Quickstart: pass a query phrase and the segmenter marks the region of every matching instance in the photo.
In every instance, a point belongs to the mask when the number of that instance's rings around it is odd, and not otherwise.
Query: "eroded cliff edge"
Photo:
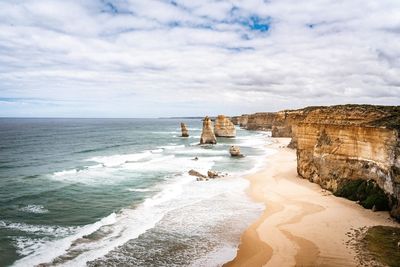
[[[356,192],[350,192],[353,200],[365,201],[373,203],[368,208],[381,209],[375,199],[381,197],[367,194],[377,191],[364,188],[378,186],[386,196],[387,206],[393,217],[400,221],[400,106],[393,107],[385,106],[359,105],[340,105],[342,106],[318,107],[310,107],[298,110],[287,110],[274,113],[259,113],[246,115],[247,124],[241,126],[250,130],[271,130],[273,137],[292,137],[291,146],[297,148],[297,171],[300,176],[311,181],[319,184],[324,188],[334,192],[354,190]],[[353,186],[356,181],[368,181],[368,183],[357,183],[358,188]],[[244,120],[241,116],[232,120],[235,122]]]

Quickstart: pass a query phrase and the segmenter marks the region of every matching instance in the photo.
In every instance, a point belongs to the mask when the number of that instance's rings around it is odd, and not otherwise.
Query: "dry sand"
[[[273,144],[267,146],[275,149],[276,153],[268,158],[266,166],[263,170],[248,177],[251,183],[248,192],[254,200],[265,203],[266,208],[262,216],[243,233],[236,257],[223,266],[270,266],[274,267],[295,266],[357,266],[354,249],[345,244],[350,240],[349,234],[352,230],[367,226],[380,225],[399,226],[389,216],[387,212],[374,212],[365,209],[354,202],[333,196],[329,191],[323,190],[320,186],[299,177],[296,170],[296,151],[285,147],[290,142],[290,138],[273,138]]]

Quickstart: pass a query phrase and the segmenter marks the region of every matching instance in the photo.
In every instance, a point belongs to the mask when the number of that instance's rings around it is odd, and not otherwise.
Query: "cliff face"
[[[298,123],[304,120],[308,113],[309,113],[310,109],[302,109],[300,110],[286,110],[277,112],[272,123],[271,134],[272,132],[272,137],[293,137],[293,129],[297,123]]]
[[[216,144],[216,137],[214,133],[211,119],[207,116],[206,116],[203,121],[203,126],[200,140],[200,144]]]
[[[305,110],[287,110],[276,112],[272,112],[249,114],[251,115],[245,114],[240,116],[232,117],[232,122],[237,125],[248,130],[270,130],[272,134],[272,137],[293,137],[292,129],[295,124],[303,120],[309,111],[309,109]]]
[[[240,116],[235,116],[231,118],[231,120],[234,125],[238,125],[243,128],[246,128],[247,126],[248,119],[248,115],[246,114],[244,114]]]
[[[297,143],[297,169],[300,176],[318,184],[325,188],[335,192],[350,181],[359,180],[373,180],[389,197],[389,205],[392,210],[391,214],[400,220],[400,210],[399,206],[400,194],[400,149],[399,124],[393,123],[397,121],[400,116],[400,107],[352,106],[333,106],[316,108],[308,112],[302,121],[295,124],[294,129],[294,138]]]
[[[214,131],[216,136],[219,137],[235,137],[236,135],[236,129],[234,125],[229,118],[228,118],[223,115],[218,115],[215,121]]]
[[[251,130],[268,130],[272,129],[272,127],[275,116],[276,113],[270,112],[266,112],[262,113],[257,113],[249,115],[248,114],[246,129]]]
[[[387,106],[357,105],[341,105],[325,107],[315,106],[297,110],[286,110],[274,113],[257,113],[246,116],[247,122],[245,128],[249,130],[270,130],[273,137],[292,137],[292,141],[289,146],[297,149],[297,168],[299,176],[319,184],[325,188],[342,195],[344,189],[349,189],[348,185],[358,184],[362,187],[377,186],[387,198],[388,206],[391,210],[391,215],[400,220],[400,106],[391,107]],[[375,197],[365,192],[378,192],[374,189],[358,188],[353,196],[367,197],[364,203],[368,203]],[[243,119],[243,115],[236,118],[237,124]],[[362,181],[373,181],[366,183]],[[363,193],[358,192],[360,189]]]

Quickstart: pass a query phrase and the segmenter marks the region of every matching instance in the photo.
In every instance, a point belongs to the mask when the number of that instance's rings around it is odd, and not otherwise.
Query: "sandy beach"
[[[298,177],[296,169],[296,151],[285,147],[290,142],[290,138],[274,138],[273,143],[269,147],[275,149],[276,153],[268,158],[264,169],[248,177],[251,184],[248,190],[249,195],[256,201],[264,203],[266,208],[261,217],[255,222],[243,233],[236,257],[223,266],[357,266],[354,250],[345,243],[350,240],[349,233],[354,229],[376,225],[399,226],[392,220],[387,212],[374,212],[365,209],[354,202],[333,196],[329,191],[324,190],[318,185]]]

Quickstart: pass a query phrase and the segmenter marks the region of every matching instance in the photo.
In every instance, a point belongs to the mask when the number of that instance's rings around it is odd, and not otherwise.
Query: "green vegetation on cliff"
[[[377,211],[389,210],[389,198],[385,193],[374,181],[370,180],[365,180],[360,179],[356,180],[346,180],[342,182],[338,189],[333,195],[346,198],[354,201],[358,201],[363,207],[369,209],[373,209]]]
[[[400,249],[399,245],[400,241],[400,228],[385,226],[375,226],[368,229],[362,241],[369,254],[376,260],[381,263],[391,267],[400,267]]]

